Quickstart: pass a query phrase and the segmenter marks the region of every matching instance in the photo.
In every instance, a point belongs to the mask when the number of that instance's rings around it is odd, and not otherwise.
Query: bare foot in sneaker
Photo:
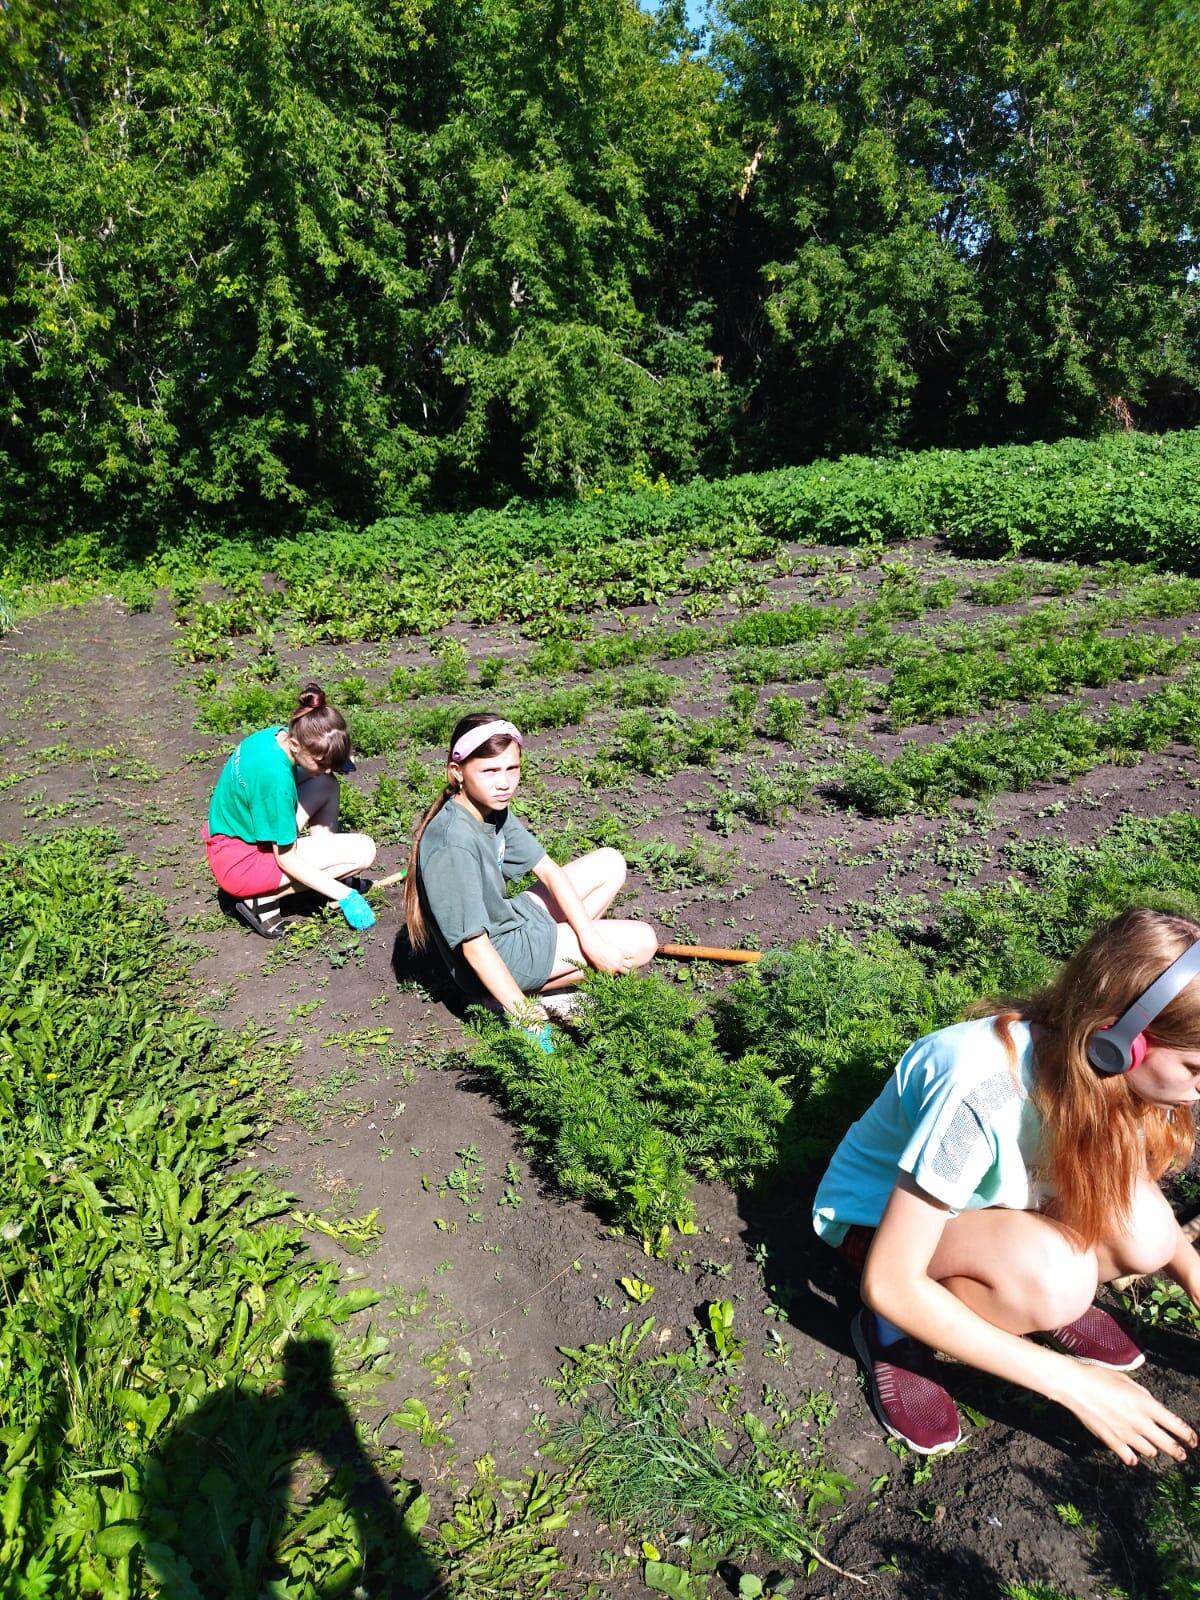
[[[874,1410],[888,1432],[919,1454],[929,1455],[953,1449],[963,1438],[954,1401],[934,1376],[937,1364],[930,1348],[907,1336],[885,1344],[881,1339],[875,1314],[863,1308],[854,1319],[851,1332],[855,1348],[869,1380]]]
[[[550,993],[542,992],[538,997],[543,1009],[552,1021],[560,1024],[577,1020],[592,1004],[591,997],[581,992],[569,992]]]
[[[1092,1306],[1085,1314],[1069,1325],[1047,1331],[1065,1352],[1081,1362],[1123,1372],[1135,1370],[1144,1364],[1145,1355],[1112,1316],[1097,1306]]]
[[[256,933],[268,939],[279,939],[283,933],[283,918],[279,900],[273,896],[234,900],[233,907],[235,914]]]

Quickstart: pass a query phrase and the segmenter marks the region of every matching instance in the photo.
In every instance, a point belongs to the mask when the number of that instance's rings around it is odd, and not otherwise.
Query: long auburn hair
[[[1122,1014],[1200,935],[1200,925],[1187,918],[1134,906],[1097,928],[1087,943],[1067,961],[1050,984],[1024,1002],[999,1006],[988,1003],[974,1009],[974,1015],[992,1015],[997,1033],[1016,1061],[1010,1025],[1019,1019],[1040,1026],[1033,1098],[1041,1117],[1045,1175],[1053,1191],[1052,1214],[1091,1248],[1116,1224],[1127,1221],[1135,1183],[1144,1170],[1152,1180],[1189,1162],[1195,1142],[1195,1122],[1190,1108],[1153,1105],[1139,1098],[1124,1075],[1102,1076],[1088,1062],[1086,1051],[1089,1036]],[[1200,981],[1191,981],[1145,1031],[1148,1042],[1177,1050],[1200,1050]]]
[[[421,901],[418,880],[419,850],[421,839],[429,823],[459,791],[459,786],[448,778],[443,790],[421,817],[414,832],[405,882],[404,911],[410,945],[420,951],[428,942],[429,932]],[[449,744],[450,752],[466,733],[488,722],[499,720],[495,712],[471,713],[460,719],[453,729]],[[512,741],[510,734],[498,733],[483,742],[465,761],[499,755]]]
[[[307,684],[299,695],[297,707],[289,720],[288,733],[321,765],[335,772],[345,765],[351,754],[351,744],[345,721],[340,712],[328,705],[323,688],[315,681]]]

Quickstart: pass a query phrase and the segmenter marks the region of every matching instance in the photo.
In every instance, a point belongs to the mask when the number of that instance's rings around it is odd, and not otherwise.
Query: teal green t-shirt
[[[1038,1210],[1049,1196],[1040,1172],[1041,1119],[1031,1097],[1036,1063],[1029,1024],[1017,1020],[1010,1028],[1016,1059],[1011,1061],[990,1017],[962,1022],[923,1037],[906,1051],[877,1100],[842,1138],[812,1202],[814,1229],[828,1244],[839,1245],[851,1225],[877,1227],[901,1172],[909,1175],[920,1189],[955,1212],[999,1206],[1015,1210]]]
[[[507,896],[505,880],[516,882],[540,862],[546,853],[530,833],[507,809],[481,822],[453,799],[432,818],[421,837],[418,853],[417,882],[422,908],[439,951],[456,983],[470,994],[480,994],[480,986],[460,947],[466,941],[486,932],[520,989],[530,993],[544,985],[553,969],[557,942],[556,927],[547,910],[529,896]]]
[[[298,794],[293,764],[275,739],[282,726],[266,728],[244,739],[231,754],[218,780],[209,808],[208,823],[210,835],[220,834],[253,843],[273,843],[281,849],[291,848],[298,836],[297,817]]]

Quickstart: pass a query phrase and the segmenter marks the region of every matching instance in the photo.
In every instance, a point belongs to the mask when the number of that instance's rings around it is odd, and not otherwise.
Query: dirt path
[[[469,1476],[471,1459],[490,1450],[505,1471],[540,1463],[530,1422],[554,1401],[541,1384],[559,1366],[558,1347],[606,1338],[639,1316],[616,1283],[627,1273],[655,1283],[654,1313],[663,1343],[681,1349],[706,1300],[733,1297],[748,1353],[739,1377],[746,1405],[760,1407],[768,1384],[804,1419],[792,1427],[796,1447],[816,1449],[816,1416],[825,1417],[824,1459],[854,1479],[859,1490],[828,1530],[827,1552],[839,1565],[874,1576],[868,1591],[818,1570],[803,1593],[919,1597],[999,1594],[1003,1582],[1048,1583],[1079,1599],[1145,1586],[1147,1554],[1137,1532],[1154,1472],[1122,1473],[1063,1415],[961,1373],[953,1386],[979,1413],[966,1450],[924,1468],[889,1452],[862,1394],[846,1331],[852,1295],[811,1233],[805,1192],[744,1197],[710,1187],[697,1193],[700,1231],[670,1262],[651,1262],[584,1208],[545,1191],[531,1173],[518,1137],[484,1087],[461,1072],[431,1070],[430,1061],[460,1033],[455,1016],[393,974],[398,901],[361,944],[333,933],[271,947],[220,917],[196,837],[226,743],[197,733],[186,675],[172,663],[173,622],[164,603],[142,616],[107,601],[31,621],[3,641],[6,693],[0,712],[0,835],[15,839],[57,826],[113,826],[190,949],[186,999],[247,1038],[250,1069],[269,1079],[280,1116],[258,1138],[253,1159],[297,1197],[297,1208],[337,1225],[376,1210],[385,1232],[373,1253],[354,1257],[317,1231],[312,1246],[386,1294],[381,1318],[401,1354],[394,1379],[369,1405],[380,1416],[415,1394],[448,1419],[453,1451],[406,1450],[406,1468],[438,1497]],[[930,885],[930,852],[948,825],[914,819],[900,828],[841,815],[808,815],[791,827],[732,838],[745,878],[719,910],[697,893],[632,884],[634,907],[687,934],[783,943],[846,916],[847,906]],[[1101,770],[1073,791],[1069,811],[1040,825],[1059,837],[1088,838],[1152,786],[1155,812],[1192,802],[1195,764],[1173,751],[1133,769]],[[590,1579],[611,1595],[644,1593],[630,1559],[614,1574],[601,1558],[623,1540],[583,1519],[563,1539],[578,1568],[563,1595]],[[1147,1382],[1169,1403],[1193,1411],[1196,1345],[1164,1335],[1151,1352]],[[685,774],[663,796],[653,829],[679,842],[695,834],[703,779]],[[996,803],[996,838],[1021,836],[1055,799],[1046,790]],[[1082,1526],[1072,1527],[1054,1509],[1077,1506]],[[985,854],[977,864],[985,878],[1002,870]],[[362,783],[386,764],[363,762]],[[401,864],[393,849],[381,869]]]

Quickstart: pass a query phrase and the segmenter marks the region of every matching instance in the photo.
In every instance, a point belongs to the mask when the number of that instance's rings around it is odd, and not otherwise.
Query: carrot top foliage
[[[532,1148],[563,1190],[594,1202],[603,1214],[636,1233],[650,1251],[664,1248],[671,1227],[691,1227],[690,1182],[715,1178],[740,1188],[805,1167],[824,1155],[877,1094],[886,1075],[914,1039],[958,1019],[970,1003],[984,995],[1021,995],[1041,985],[1096,924],[1132,902],[1169,904],[1194,913],[1200,902],[1200,822],[1183,813],[1151,821],[1125,819],[1093,846],[1013,842],[1006,851],[1013,878],[1001,887],[946,892],[936,912],[908,938],[884,930],[859,941],[832,932],[767,955],[761,964],[739,975],[709,1013],[657,977],[590,977],[576,1040],[561,1034],[554,1057],[543,1057],[522,1033],[482,1020],[469,1056],[520,1120]]]

